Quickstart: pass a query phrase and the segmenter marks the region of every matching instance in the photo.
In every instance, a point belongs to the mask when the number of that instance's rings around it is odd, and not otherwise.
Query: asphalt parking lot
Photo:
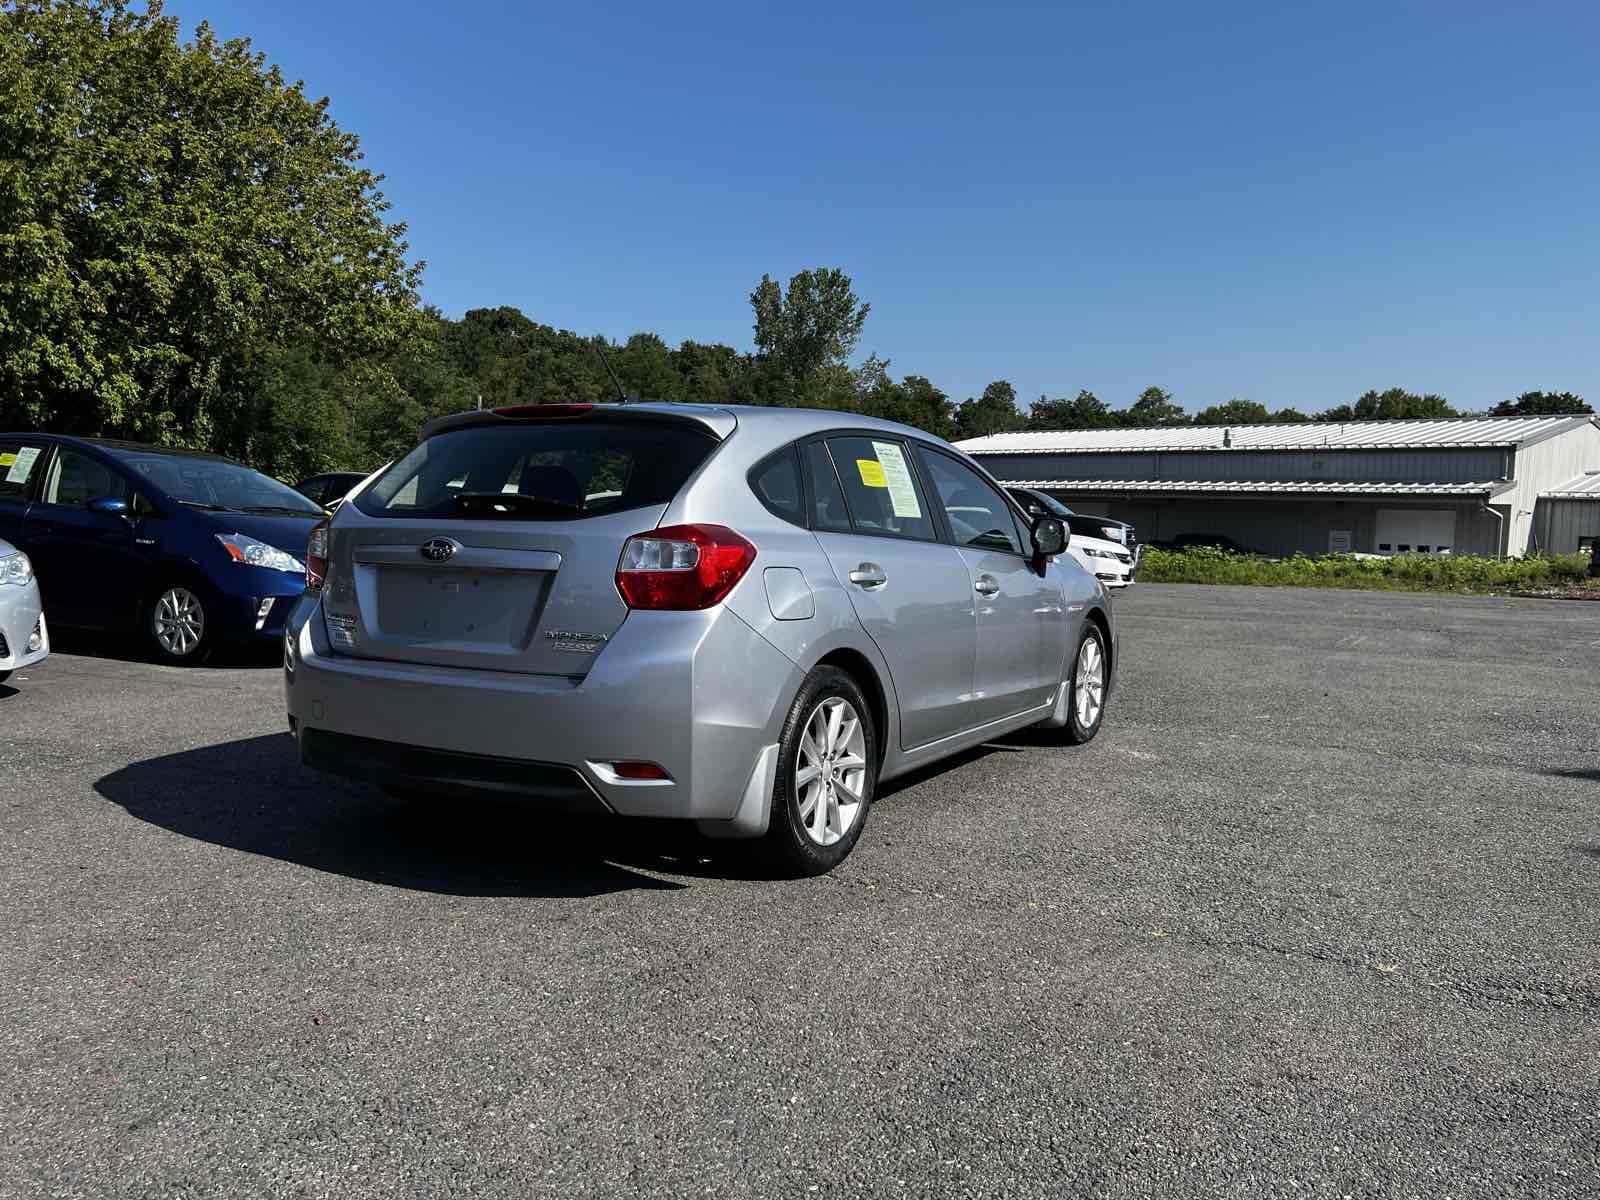
[[[828,879],[771,882],[657,831],[552,824],[514,811],[411,810],[301,772],[284,729],[278,670],[254,664],[178,671],[70,647],[0,690],[0,1196],[533,1196],[1578,1196],[1600,1189],[1600,604],[1141,585],[1119,603],[1124,662],[1104,733],[1079,751],[1038,736],[1012,739],[886,791],[853,858]]]

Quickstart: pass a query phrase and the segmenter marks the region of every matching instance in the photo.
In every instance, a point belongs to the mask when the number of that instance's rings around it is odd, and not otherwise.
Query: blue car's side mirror
[[[89,511],[104,515],[112,515],[125,517],[130,515],[130,506],[127,500],[119,498],[105,497],[98,497],[87,500],[86,507]]]

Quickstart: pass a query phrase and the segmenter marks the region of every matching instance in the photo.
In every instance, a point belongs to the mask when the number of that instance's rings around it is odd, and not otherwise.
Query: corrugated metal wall
[[[1535,505],[1534,534],[1539,548],[1543,553],[1562,554],[1577,552],[1581,538],[1600,538],[1600,498],[1590,500],[1576,499],[1539,499]]]
[[[1508,469],[1508,451],[1492,449],[1453,450],[1278,452],[1274,451],[997,455],[983,455],[980,460],[998,478],[1006,481],[1051,479],[1233,481],[1482,482],[1504,478]]]
[[[1513,554],[1532,553],[1546,544],[1546,539],[1536,536],[1536,514],[1541,503],[1540,494],[1556,488],[1590,468],[1600,468],[1600,430],[1591,424],[1516,450],[1514,471],[1516,486],[1512,492],[1497,498],[1497,502],[1509,505],[1512,514],[1510,547]]]
[[[1183,533],[1222,534],[1247,547],[1275,556],[1328,553],[1330,532],[1349,529],[1353,551],[1375,553],[1376,512],[1380,508],[1452,509],[1456,514],[1455,554],[1497,555],[1498,521],[1477,506],[1421,501],[1410,504],[1392,497],[1374,501],[1298,501],[1290,499],[1110,499],[1096,495],[1076,497],[1067,489],[1053,493],[1076,510],[1110,516],[1135,524],[1138,541],[1170,540]]]

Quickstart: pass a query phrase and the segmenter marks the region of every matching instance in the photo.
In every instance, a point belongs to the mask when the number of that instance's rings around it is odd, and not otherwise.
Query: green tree
[[[1381,393],[1371,389],[1359,398],[1353,408],[1354,420],[1445,418],[1459,415],[1443,397],[1435,394],[1417,395],[1400,388],[1389,388]]]
[[[1210,406],[1196,414],[1193,423],[1198,426],[1260,424],[1269,422],[1272,418],[1265,406],[1257,402],[1236,397],[1223,404]]]
[[[1090,391],[1080,390],[1076,397],[1070,399],[1041,397],[1030,406],[1027,425],[1030,430],[1066,430],[1108,428],[1117,425],[1117,416],[1106,408],[1105,404]]]
[[[885,370],[870,390],[863,395],[862,409],[870,415],[907,424],[942,438],[951,438],[956,432],[953,408],[945,394],[924,377],[912,375],[897,383],[890,380],[886,370],[887,364],[883,364]]]
[[[980,397],[963,401],[954,414],[955,435],[959,438],[972,438],[1025,429],[1028,419],[1017,407],[1015,390],[1007,380],[996,380],[987,385]]]
[[[1149,387],[1144,390],[1137,399],[1122,415],[1125,424],[1142,427],[1183,425],[1190,423],[1183,407],[1174,402],[1170,393],[1158,387]]]
[[[1273,411],[1268,419],[1272,423],[1299,423],[1312,421],[1311,417],[1295,408],[1287,408]]]
[[[827,367],[843,367],[858,343],[871,305],[859,302],[848,274],[838,268],[822,268],[800,271],[790,279],[786,293],[765,273],[750,299],[754,312],[755,343],[761,356],[771,361],[783,374],[797,381],[809,380]]]
[[[1489,410],[1491,416],[1562,415],[1579,415],[1593,413],[1593,409],[1582,397],[1570,392],[1558,392],[1529,391],[1521,394],[1514,400],[1502,401]]]
[[[403,225],[388,222],[379,176],[362,166],[358,140],[332,123],[325,100],[312,101],[244,40],[222,42],[202,23],[192,43],[180,44],[178,19],[165,16],[159,0],[137,12],[127,0],[12,0],[0,14],[0,381],[0,422],[244,452],[286,402],[289,379],[324,375],[318,364],[380,360],[414,333],[420,264],[408,262]],[[265,409],[247,399],[252,386],[269,390]]]

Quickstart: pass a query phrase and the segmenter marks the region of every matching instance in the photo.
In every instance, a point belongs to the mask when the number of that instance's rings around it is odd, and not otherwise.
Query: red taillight
[[[616,573],[617,588],[631,609],[696,610],[710,607],[721,601],[743,577],[756,557],[756,548],[733,530],[717,525],[683,525],[662,528],[634,536],[625,543]]]
[[[309,535],[305,566],[306,588],[310,591],[320,591],[325,584],[328,568],[328,554],[329,522],[325,520],[312,527]]]
[[[591,411],[595,405],[584,403],[578,404],[539,404],[497,407],[492,410],[496,415],[515,418],[534,417],[567,417],[584,415]]]

